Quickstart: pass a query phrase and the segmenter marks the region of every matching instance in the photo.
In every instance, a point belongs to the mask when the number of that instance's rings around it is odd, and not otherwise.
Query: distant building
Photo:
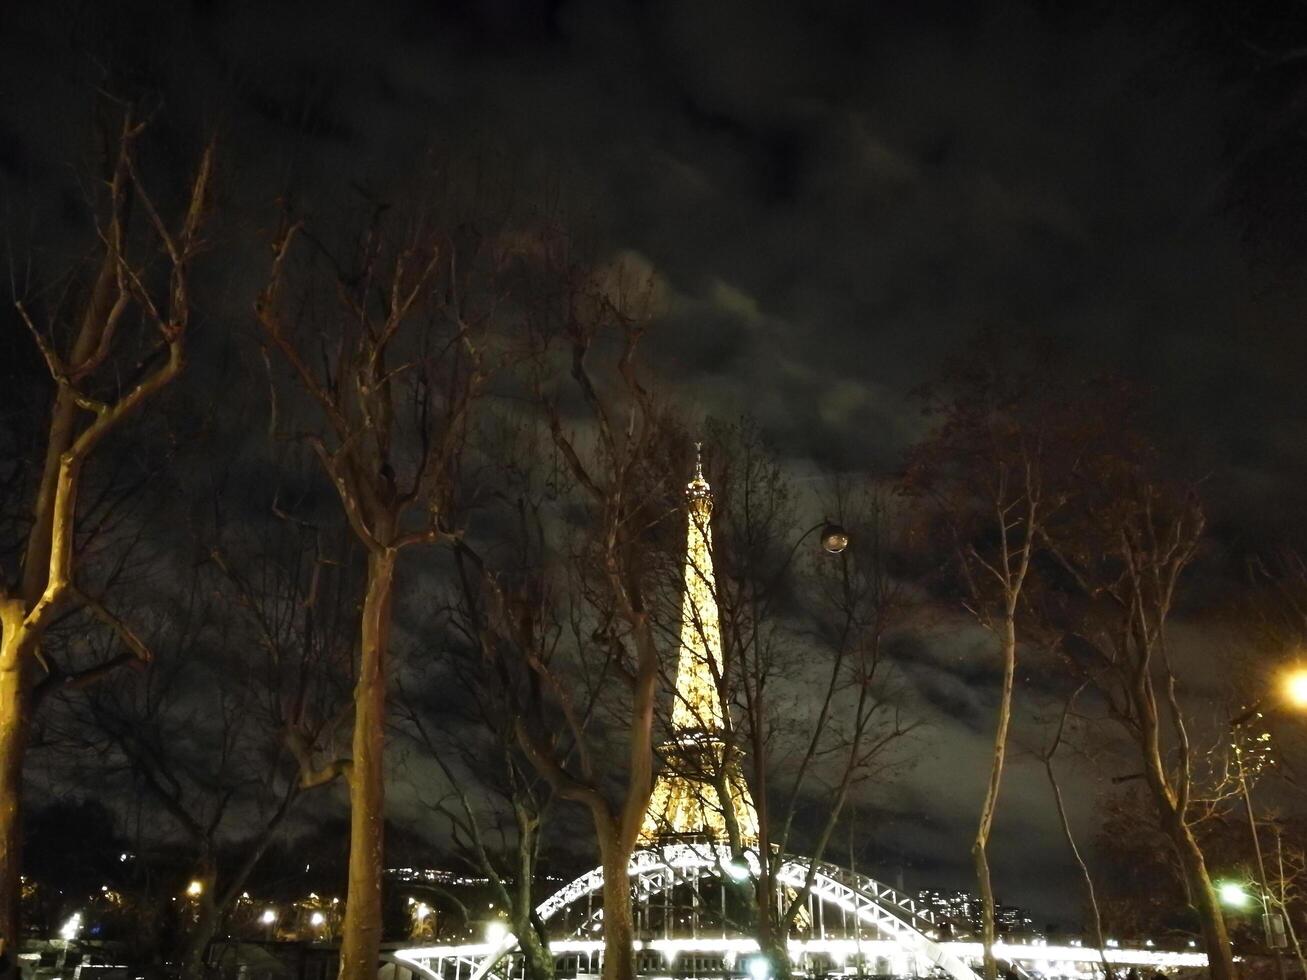
[[[1027,937],[1037,937],[1032,918],[1024,909],[1015,906],[999,905],[995,911],[995,923],[998,933],[1004,936]]]
[[[964,933],[979,934],[981,930],[982,914],[982,904],[980,898],[967,891],[926,889],[918,892],[917,899],[918,905],[932,912],[941,923],[952,926],[951,932],[956,936]],[[1024,909],[1016,906],[999,905],[995,911],[995,928],[1000,937],[1039,938],[1031,917]]]
[[[934,914],[941,924],[953,924],[954,932],[963,931],[978,931],[981,918],[981,904],[979,898],[968,892],[930,889],[918,891],[917,900],[918,904]]]
[[[385,869],[385,875],[393,880],[406,883],[422,883],[451,887],[477,887],[489,884],[491,880],[487,877],[440,869],[406,867]]]

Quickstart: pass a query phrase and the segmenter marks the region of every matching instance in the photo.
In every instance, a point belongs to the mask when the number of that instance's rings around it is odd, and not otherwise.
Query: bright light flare
[[[1223,882],[1218,885],[1218,895],[1221,902],[1232,908],[1244,908],[1249,904],[1251,897],[1240,882]]]
[[[82,920],[81,912],[76,912],[68,918],[59,930],[59,934],[62,939],[66,941],[70,941],[76,939],[81,930]]]
[[[768,980],[771,974],[771,967],[765,956],[753,956],[747,962],[747,970],[752,980]]]
[[[1300,710],[1307,710],[1307,668],[1299,668],[1288,673],[1284,679],[1283,688],[1284,695],[1288,703],[1293,707]]]
[[[277,919],[277,913],[272,907],[264,910],[261,916],[261,922],[266,925],[272,925]]]
[[[749,869],[744,862],[737,860],[732,860],[724,863],[724,868],[725,872],[729,878],[737,882],[742,882],[746,880],[750,877]]]
[[[492,946],[497,946],[503,941],[507,934],[507,929],[503,922],[493,920],[488,923],[486,927],[485,934],[486,942]]]
[[[203,882],[197,879],[193,879],[188,885],[186,890],[186,894],[191,897],[198,897],[203,893],[204,887]]]
[[[325,917],[321,911],[314,911],[310,917],[310,924],[314,927],[321,927],[325,922]]]

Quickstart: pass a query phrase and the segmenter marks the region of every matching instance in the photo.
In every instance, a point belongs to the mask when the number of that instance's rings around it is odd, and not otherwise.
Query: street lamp
[[[277,911],[273,908],[269,907],[264,910],[260,917],[260,921],[265,927],[267,941],[271,942],[274,937],[274,926],[278,917]]]
[[[826,522],[822,530],[821,541],[823,549],[829,554],[840,554],[846,549],[849,543],[849,536],[841,525]],[[1307,674],[1304,674],[1304,699],[1307,704]]]
[[[1237,909],[1246,908],[1251,898],[1242,883],[1230,881],[1218,883],[1217,889],[1220,900],[1226,906]]]
[[[1283,693],[1286,701],[1295,708],[1302,710],[1307,710],[1307,668],[1298,668],[1286,675],[1283,684]]]
[[[1280,950],[1286,945],[1284,917],[1277,911],[1272,913],[1269,898],[1269,880],[1266,874],[1263,855],[1251,800],[1251,790],[1241,733],[1246,732],[1249,723],[1262,718],[1261,699],[1250,708],[1231,720],[1230,724],[1239,786],[1244,803],[1257,864],[1265,940],[1275,959],[1279,977],[1284,980],[1286,973]],[[1285,702],[1300,710],[1307,709],[1307,670],[1296,668],[1283,678],[1281,693]],[[1264,743],[1269,740],[1269,733],[1263,733],[1257,741]]]

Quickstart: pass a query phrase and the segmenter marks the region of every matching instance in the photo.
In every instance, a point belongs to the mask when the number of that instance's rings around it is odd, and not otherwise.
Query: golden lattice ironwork
[[[758,836],[757,815],[736,754],[728,750],[724,739],[725,723],[719,688],[723,659],[713,563],[711,527],[712,491],[703,474],[701,454],[692,479],[687,486],[687,530],[682,618],[671,739],[661,747],[665,766],[657,779],[642,826],[641,843],[672,837],[697,837],[725,843],[729,840],[727,810],[733,815],[742,844],[755,844]],[[724,806],[719,788],[724,788],[727,798]]]

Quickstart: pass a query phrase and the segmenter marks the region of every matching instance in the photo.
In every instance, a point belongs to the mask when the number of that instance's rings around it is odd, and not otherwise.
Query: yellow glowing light
[[[191,897],[198,897],[203,893],[204,887],[202,882],[198,879],[194,879],[187,885],[186,894]]]
[[[703,474],[701,459],[685,492],[688,506],[680,646],[671,723],[673,739],[663,747],[670,757],[680,759],[682,772],[663,771],[655,784],[640,832],[640,842],[649,844],[666,835],[705,834],[717,841],[727,841],[726,807],[732,812],[743,844],[757,843],[758,819],[747,785],[736,761],[725,757],[723,708],[717,686],[723,661],[712,547],[712,491]],[[716,786],[702,778],[687,777],[684,772],[719,770],[724,765],[728,798],[723,806]]]
[[[310,924],[314,927],[321,927],[325,922],[325,916],[319,910],[312,913],[310,920]]]
[[[1293,671],[1286,676],[1284,682],[1284,693],[1287,700],[1293,707],[1300,709],[1307,709],[1307,669],[1300,668]]]

